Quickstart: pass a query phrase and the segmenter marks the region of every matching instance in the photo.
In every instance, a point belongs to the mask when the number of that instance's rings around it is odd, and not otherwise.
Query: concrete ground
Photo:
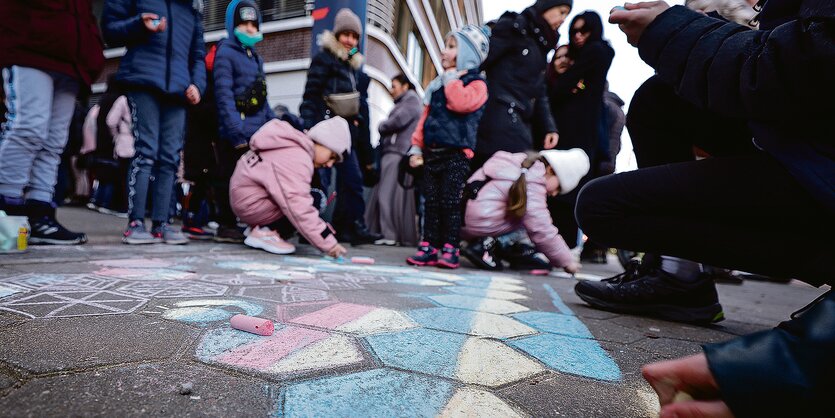
[[[424,416],[498,416],[649,417],[657,411],[656,397],[640,376],[639,367],[644,363],[698,353],[701,345],[769,328],[823,292],[800,283],[782,284],[758,282],[718,286],[727,320],[708,328],[589,309],[572,291],[576,280],[557,273],[544,277],[509,273],[491,274],[465,268],[453,271],[409,268],[403,261],[412,248],[350,247],[350,255],[372,256],[378,262],[372,266],[331,263],[305,245],[294,256],[280,257],[238,245],[193,242],[185,246],[125,246],[119,241],[125,220],[80,209],[61,209],[58,216],[69,228],[88,232],[90,243],[73,247],[33,247],[25,254],[0,256],[0,415],[5,416]],[[272,319],[277,325],[269,338],[230,329],[229,318],[238,313]],[[581,279],[598,280],[621,271],[613,258],[607,266],[585,266]]]

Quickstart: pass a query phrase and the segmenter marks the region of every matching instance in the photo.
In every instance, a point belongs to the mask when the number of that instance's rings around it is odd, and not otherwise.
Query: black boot
[[[355,246],[367,244],[372,244],[376,241],[383,238],[382,234],[373,233],[369,231],[363,220],[355,220],[353,223],[353,230],[351,235],[350,233],[350,242],[352,246]]]
[[[87,243],[87,238],[86,234],[69,231],[56,220],[55,209],[51,203],[34,200],[27,200],[25,205],[27,214],[32,231],[29,240],[30,245],[75,245]]]
[[[462,253],[472,264],[481,269],[493,271],[498,271],[503,269],[502,263],[496,254],[496,249],[498,245],[498,241],[492,237],[486,237],[486,238],[470,241],[466,247],[461,250]]]
[[[542,254],[536,251],[536,248],[532,245],[520,242],[516,242],[509,246],[500,246],[498,253],[500,257],[510,263],[510,268],[514,270],[550,270],[551,266],[549,260]]]

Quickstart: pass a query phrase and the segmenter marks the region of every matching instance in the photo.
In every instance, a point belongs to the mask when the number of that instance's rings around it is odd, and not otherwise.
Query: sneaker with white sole
[[[135,220],[130,222],[122,238],[123,243],[133,245],[154,244],[162,241],[157,239],[150,233],[149,233],[141,220]]]
[[[244,241],[244,244],[253,248],[264,250],[273,254],[277,254],[281,255],[294,253],[296,249],[293,245],[285,241],[279,236],[277,232],[265,227],[255,227],[250,230],[249,234]]]
[[[151,229],[151,234],[158,240],[160,240],[166,244],[173,245],[183,245],[189,242],[188,238],[182,233],[174,229],[168,223],[163,223]]]

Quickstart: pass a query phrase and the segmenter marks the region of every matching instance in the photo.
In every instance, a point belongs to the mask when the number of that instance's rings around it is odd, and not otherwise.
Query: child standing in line
[[[415,255],[406,259],[409,264],[420,266],[435,265],[452,269],[459,267],[459,248],[461,221],[461,202],[464,184],[470,171],[469,159],[473,156],[478,126],[487,98],[487,85],[478,68],[489,53],[489,34],[485,29],[469,25],[447,35],[442,58],[444,73],[431,82],[426,91],[424,101],[424,113],[412,138],[412,147],[409,152],[411,167],[424,166],[423,192],[425,197],[425,213],[424,238]]]
[[[569,273],[576,273],[580,267],[552,221],[547,205],[547,196],[570,193],[589,170],[590,163],[587,155],[580,148],[565,151],[549,150],[529,154],[498,151],[478,170],[469,179],[467,190],[473,192],[468,194],[463,231],[465,237],[470,239],[501,235],[524,228],[537,250],[545,254],[552,266],[562,268]],[[483,254],[476,255],[485,261],[498,260],[491,251],[485,250]],[[483,264],[477,260],[471,260],[477,266]],[[468,258],[473,255],[465,252]]]
[[[185,131],[186,105],[199,103],[206,84],[203,31],[201,20],[202,2],[189,0],[110,0],[105,2],[102,23],[105,39],[110,47],[127,46],[127,52],[121,60],[115,80],[125,86],[132,114],[135,140],[136,155],[130,162],[128,177],[128,202],[129,222],[122,241],[127,244],[148,244],[162,242],[169,244],[184,244],[189,241],[181,232],[173,229],[168,223],[174,185]],[[147,231],[144,222],[149,188],[152,188],[151,233]]]

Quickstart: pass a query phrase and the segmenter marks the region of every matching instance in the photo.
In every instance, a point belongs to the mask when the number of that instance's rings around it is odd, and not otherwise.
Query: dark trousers
[[[336,173],[336,181],[337,201],[334,209],[333,224],[336,230],[341,233],[355,230],[355,221],[364,224],[365,202],[363,198],[363,179],[358,160],[355,148],[342,162],[335,165]]]
[[[236,226],[236,215],[232,212],[229,194],[229,184],[237,163],[240,158],[248,149],[236,149],[227,141],[222,139],[216,143],[218,168],[217,176],[213,183],[217,203],[218,219],[218,223],[223,226],[230,227]]]
[[[436,149],[426,148],[424,156],[425,163],[424,167],[423,192],[425,200],[424,207],[424,239],[437,249],[447,243],[457,248],[459,246],[462,215],[462,205],[463,190],[470,173],[470,163],[461,149]]]
[[[825,208],[811,197],[776,160],[752,146],[751,135],[743,121],[723,118],[695,108],[679,99],[669,87],[651,78],[636,92],[627,121],[640,166],[647,168],[596,179],[583,188],[578,199],[577,215],[580,225],[589,236],[607,246],[674,256],[725,268],[735,269],[777,277],[793,277],[815,284],[831,282],[835,272],[831,262],[833,225]],[[693,161],[693,145],[710,153],[713,157],[700,161]]]

